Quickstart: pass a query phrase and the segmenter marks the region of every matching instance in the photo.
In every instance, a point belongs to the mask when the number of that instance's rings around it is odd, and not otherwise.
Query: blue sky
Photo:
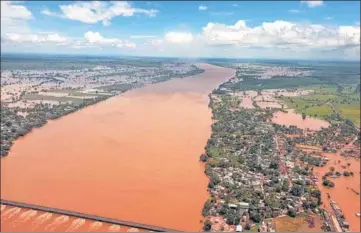
[[[360,59],[360,2],[356,1],[275,1],[215,1],[209,2],[205,1],[145,2],[115,2],[29,1],[18,1],[16,2],[1,2],[2,52],[30,52],[55,53],[121,55],[168,56],[260,58],[273,58]]]

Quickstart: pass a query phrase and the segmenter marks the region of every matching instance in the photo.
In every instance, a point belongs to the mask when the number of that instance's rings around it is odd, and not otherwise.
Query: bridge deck
[[[0,199],[0,203],[5,205],[23,208],[38,210],[40,211],[53,213],[63,215],[91,220],[96,221],[113,224],[137,228],[147,230],[158,232],[178,232],[177,230],[169,229],[166,228],[153,226],[144,224],[132,222],[119,220],[110,218],[102,217],[94,215],[85,214],[73,211],[65,210],[49,207],[41,206],[30,204],[12,201]]]

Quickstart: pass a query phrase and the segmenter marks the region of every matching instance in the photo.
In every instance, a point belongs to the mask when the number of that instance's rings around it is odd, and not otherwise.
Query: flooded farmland
[[[1,180],[2,198],[10,200],[63,209],[112,218],[187,231],[197,231],[201,229],[201,210],[208,196],[207,189],[208,180],[204,173],[204,165],[199,162],[199,157],[211,133],[211,112],[208,106],[208,95],[212,90],[235,74],[235,70],[202,64],[198,67],[205,69],[204,73],[194,76],[146,86],[126,93],[81,110],[75,113],[51,122],[16,141],[8,156],[1,160]],[[46,221],[37,227],[37,231],[51,230],[58,231],[83,229],[91,224],[79,220],[69,219],[45,215],[38,221]],[[25,213],[26,223],[16,221],[23,213],[16,209],[10,212],[11,216],[1,219],[2,229],[10,229],[15,220],[17,230],[25,231],[39,216],[31,212]],[[93,223],[90,229],[97,229],[103,227]],[[122,231],[115,226],[110,230]]]
[[[304,119],[303,120],[302,115],[295,113],[293,109],[289,110],[287,111],[289,112],[277,111],[274,115],[274,116],[272,120],[273,122],[281,125],[291,126],[292,125],[296,126],[301,129],[305,130],[307,129],[312,131],[319,130],[323,127],[323,128],[327,128],[330,124],[326,121],[314,118],[308,116]]]
[[[330,204],[330,200],[336,201],[350,225],[350,231],[355,232],[359,231],[361,226],[360,223],[360,217],[356,216],[356,213],[360,213],[360,161],[353,158],[344,157],[336,153],[327,153],[323,154],[330,160],[325,167],[314,167],[319,181],[318,184],[322,194],[322,199],[323,203],[322,207],[326,208],[331,214],[333,211]],[[329,172],[331,167],[336,168],[334,169],[342,174],[344,171],[353,172],[354,176],[346,177],[342,175],[338,178],[331,178],[331,181],[335,183],[335,188],[328,188],[322,185],[322,177],[325,173]],[[328,198],[327,192],[331,196]]]

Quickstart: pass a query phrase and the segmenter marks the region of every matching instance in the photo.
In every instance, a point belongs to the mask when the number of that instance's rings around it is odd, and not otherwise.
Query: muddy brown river
[[[221,83],[234,76],[235,70],[200,63],[199,67],[205,69],[205,73],[181,79],[176,79],[132,90],[124,94],[83,109],[57,120],[53,121],[17,140],[6,158],[1,159],[1,197],[9,200],[64,209],[101,216],[187,231],[201,231],[201,210],[208,197],[207,188],[208,179],[204,173],[204,165],[198,160],[211,133],[211,111],[208,107],[208,94]],[[16,215],[1,221],[3,230],[11,229],[10,223],[16,221]],[[24,231],[31,230],[25,228],[29,224],[24,224]]]

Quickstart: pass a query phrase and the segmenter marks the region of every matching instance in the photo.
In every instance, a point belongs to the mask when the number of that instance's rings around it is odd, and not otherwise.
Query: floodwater
[[[340,208],[341,208],[346,219],[350,225],[350,231],[355,232],[360,232],[360,218],[355,214],[360,212],[360,196],[353,191],[360,193],[360,161],[353,158],[348,157],[344,157],[336,153],[324,153],[325,157],[329,158],[329,161],[326,166],[322,167],[314,167],[316,173],[318,177],[318,185],[321,191],[322,195],[323,206],[331,213],[333,213],[332,209],[330,205],[329,201],[332,200],[336,201]],[[335,188],[329,188],[322,186],[322,176],[326,173],[330,171],[329,168],[334,167],[336,171],[340,172],[341,174],[345,171],[353,172],[355,176],[344,177],[342,174],[339,178],[327,178],[335,183]],[[328,199],[327,192],[330,196],[330,199]]]
[[[211,111],[208,107],[208,94],[219,85],[235,75],[235,70],[200,63],[199,67],[205,69],[204,73],[195,76],[149,85],[85,108],[65,117],[51,122],[16,141],[8,156],[1,159],[1,198],[26,203],[68,210],[123,220],[187,231],[201,231],[201,212],[204,202],[208,199],[207,186],[208,180],[204,173],[204,165],[198,160],[211,133]],[[10,217],[7,221],[1,221],[3,229],[16,220]],[[24,225],[23,231],[31,230]],[[60,219],[56,224],[62,221],[67,219]]]
[[[326,121],[314,118],[308,116],[304,119],[302,119],[302,115],[298,114],[297,114],[292,110],[288,110],[288,112],[278,111],[274,113],[272,121],[277,124],[289,126],[293,125],[296,126],[301,129],[305,130],[307,129],[313,131],[320,130],[323,126],[323,128],[327,128],[330,124]]]
[[[3,225],[1,227],[1,231],[10,232],[8,231],[15,232],[23,231],[50,232],[56,231],[57,232],[145,232],[144,230],[123,226],[104,223],[72,217],[56,214],[51,213],[20,208],[19,212],[15,215],[10,216],[9,213],[13,212],[12,210],[17,208],[10,206],[5,206],[1,216]]]
[[[263,109],[268,107],[269,108],[280,108],[283,106],[277,102],[273,102],[259,101],[261,102],[256,102],[256,103],[260,108],[264,108]]]

